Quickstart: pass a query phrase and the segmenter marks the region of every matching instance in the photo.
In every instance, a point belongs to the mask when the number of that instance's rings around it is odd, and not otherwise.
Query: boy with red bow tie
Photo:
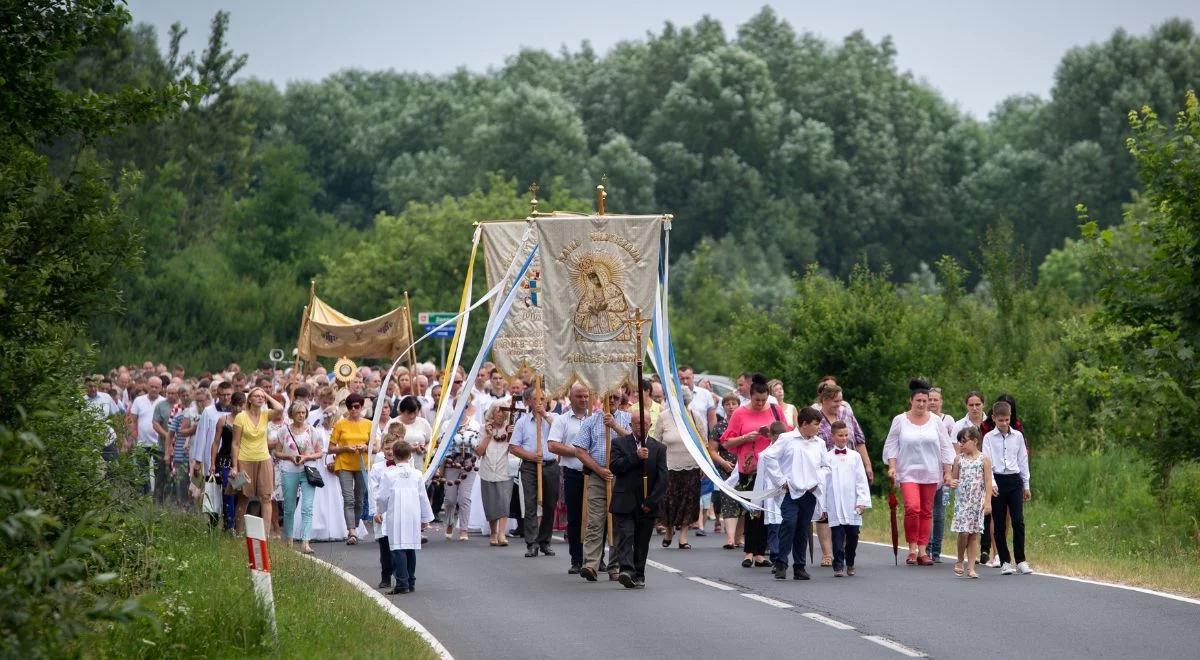
[[[862,459],[858,452],[848,448],[850,431],[845,422],[839,420],[830,425],[835,447],[826,454],[829,469],[825,491],[825,502],[832,539],[834,576],[855,575],[854,564],[863,510],[872,507],[868,481]]]

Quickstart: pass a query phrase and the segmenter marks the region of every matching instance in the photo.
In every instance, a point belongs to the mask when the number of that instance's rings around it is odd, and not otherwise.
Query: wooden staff
[[[613,488],[613,480],[606,480],[606,502],[608,545],[613,546],[613,516],[610,512]],[[605,456],[605,469],[611,469],[611,429],[606,422],[604,428]],[[605,419],[612,412],[610,400],[608,395],[604,395],[604,407]]]
[[[542,417],[535,408],[532,412],[535,426],[537,459],[536,463],[537,477],[537,493],[536,497],[537,509],[537,515],[543,515],[542,507],[543,503],[543,464],[542,460],[543,452],[542,421]],[[534,401],[535,407],[542,397],[542,379],[540,375],[536,378],[536,385]]]

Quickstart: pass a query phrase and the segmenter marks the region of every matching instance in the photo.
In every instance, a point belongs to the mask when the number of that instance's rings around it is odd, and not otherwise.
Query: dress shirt
[[[792,499],[798,499],[811,489],[816,488],[814,492],[818,502],[818,509],[822,509],[823,495],[829,469],[824,442],[816,435],[806,438],[797,431],[793,431],[781,435],[774,443],[780,447],[777,461],[768,461],[761,465],[769,470],[773,481],[787,485],[789,494]]]
[[[579,431],[573,441],[574,445],[585,450],[599,466],[605,466],[607,458],[606,453],[604,415],[604,411],[597,411],[582,421]],[[616,424],[627,431],[631,430],[631,414],[626,411],[617,410],[612,413]],[[628,435],[628,433],[618,433],[610,430],[610,441],[622,435]]]
[[[534,421],[534,414],[524,414],[515,424],[511,444],[520,448],[531,454],[537,454],[537,427]],[[543,462],[549,462],[556,461],[559,457],[550,451],[548,439],[552,423],[544,417],[541,422],[542,430],[542,454]]]
[[[1025,490],[1030,490],[1030,472],[1025,439],[1022,433],[1014,428],[1010,428],[1009,434],[1002,434],[999,429],[993,429],[984,438],[984,452],[991,462],[994,474],[1001,475],[1020,474]]]
[[[586,411],[581,415],[577,416],[570,407],[565,412],[557,416],[552,423],[550,433],[548,437],[549,441],[563,444],[569,446],[574,446],[574,440],[578,436],[582,422],[589,418]],[[555,455],[559,458],[562,467],[581,471],[583,467],[582,461],[578,458]]]

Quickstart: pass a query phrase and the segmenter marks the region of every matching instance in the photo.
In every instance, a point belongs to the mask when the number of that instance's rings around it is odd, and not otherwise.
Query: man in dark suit
[[[610,511],[613,515],[618,558],[620,569],[619,581],[627,588],[645,587],[645,568],[649,546],[658,509],[666,490],[668,476],[665,450],[665,446],[655,439],[645,437],[639,413],[635,407],[631,412],[631,434],[613,440],[610,468],[615,477]]]

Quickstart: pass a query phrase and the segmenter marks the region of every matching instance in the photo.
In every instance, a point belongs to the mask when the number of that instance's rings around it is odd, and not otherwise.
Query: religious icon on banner
[[[630,341],[632,336],[626,322],[629,305],[625,292],[626,266],[616,254],[601,249],[593,249],[573,256],[567,265],[573,293],[577,301],[573,321],[576,339],[596,342],[617,341]]]

